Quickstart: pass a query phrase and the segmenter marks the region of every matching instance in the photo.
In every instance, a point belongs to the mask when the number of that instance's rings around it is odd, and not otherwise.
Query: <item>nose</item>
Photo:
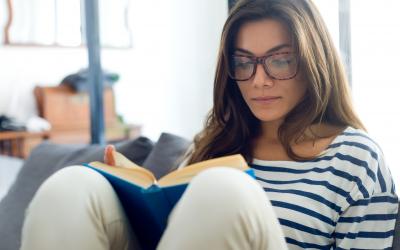
[[[274,85],[273,79],[269,76],[266,73],[262,65],[261,64],[257,64],[256,70],[255,74],[253,78],[253,84],[254,84],[256,88],[271,87]]]

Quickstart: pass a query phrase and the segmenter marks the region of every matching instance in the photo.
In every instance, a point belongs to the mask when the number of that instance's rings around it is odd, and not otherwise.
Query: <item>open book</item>
[[[113,152],[116,166],[110,166],[100,162],[92,162],[84,165],[97,171],[105,177],[113,187],[119,198],[132,227],[143,249],[155,249],[167,224],[168,216],[176,203],[177,203],[192,178],[202,171],[209,168],[222,166],[227,167],[231,167],[248,173],[249,175],[254,176],[254,172],[250,169],[242,156],[238,154],[199,162],[171,172],[158,180],[154,177],[153,173],[146,169],[135,164],[119,153],[115,151]]]

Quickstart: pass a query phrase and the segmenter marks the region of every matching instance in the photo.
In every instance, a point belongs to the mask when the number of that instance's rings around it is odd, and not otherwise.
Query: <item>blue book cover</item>
[[[248,166],[242,155],[233,155],[209,160],[194,164],[181,169],[176,170],[158,180],[146,169],[130,163],[128,167],[109,166],[100,162],[91,162],[84,165],[102,174],[109,182],[113,187],[118,196],[128,218],[131,226],[138,239],[141,246],[146,250],[155,249],[166,227],[169,214],[184,192],[191,178],[203,170],[208,168],[222,166],[230,167],[242,170],[254,177],[254,172]],[[122,162],[126,164],[126,158]],[[121,154],[116,157],[123,157]],[[117,161],[117,164],[122,161]]]

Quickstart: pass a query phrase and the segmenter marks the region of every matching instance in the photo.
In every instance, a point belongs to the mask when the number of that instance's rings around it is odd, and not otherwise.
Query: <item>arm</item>
[[[335,239],[336,249],[391,249],[393,240],[394,230],[398,208],[398,197],[395,192],[392,178],[390,172],[385,164],[382,154],[378,147],[370,151],[370,153],[361,158],[368,163],[368,169],[372,170],[375,178],[371,178],[364,174],[359,173],[359,177],[363,180],[363,185],[368,193],[363,195],[356,186],[350,193],[349,197],[352,202],[345,208],[343,213],[338,218],[333,236]]]
[[[388,192],[386,193],[382,193],[374,194],[370,197],[357,200],[352,204],[342,213],[337,222],[336,228],[333,236],[336,240],[336,249],[387,249],[391,248],[393,239],[395,222],[398,209],[398,197],[392,193]]]

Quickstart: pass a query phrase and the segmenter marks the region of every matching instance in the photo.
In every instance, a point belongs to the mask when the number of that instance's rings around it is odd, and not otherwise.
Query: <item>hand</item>
[[[112,145],[108,145],[105,147],[104,156],[104,163],[111,166],[116,166],[116,160],[115,160],[113,152],[115,151],[115,147]]]

